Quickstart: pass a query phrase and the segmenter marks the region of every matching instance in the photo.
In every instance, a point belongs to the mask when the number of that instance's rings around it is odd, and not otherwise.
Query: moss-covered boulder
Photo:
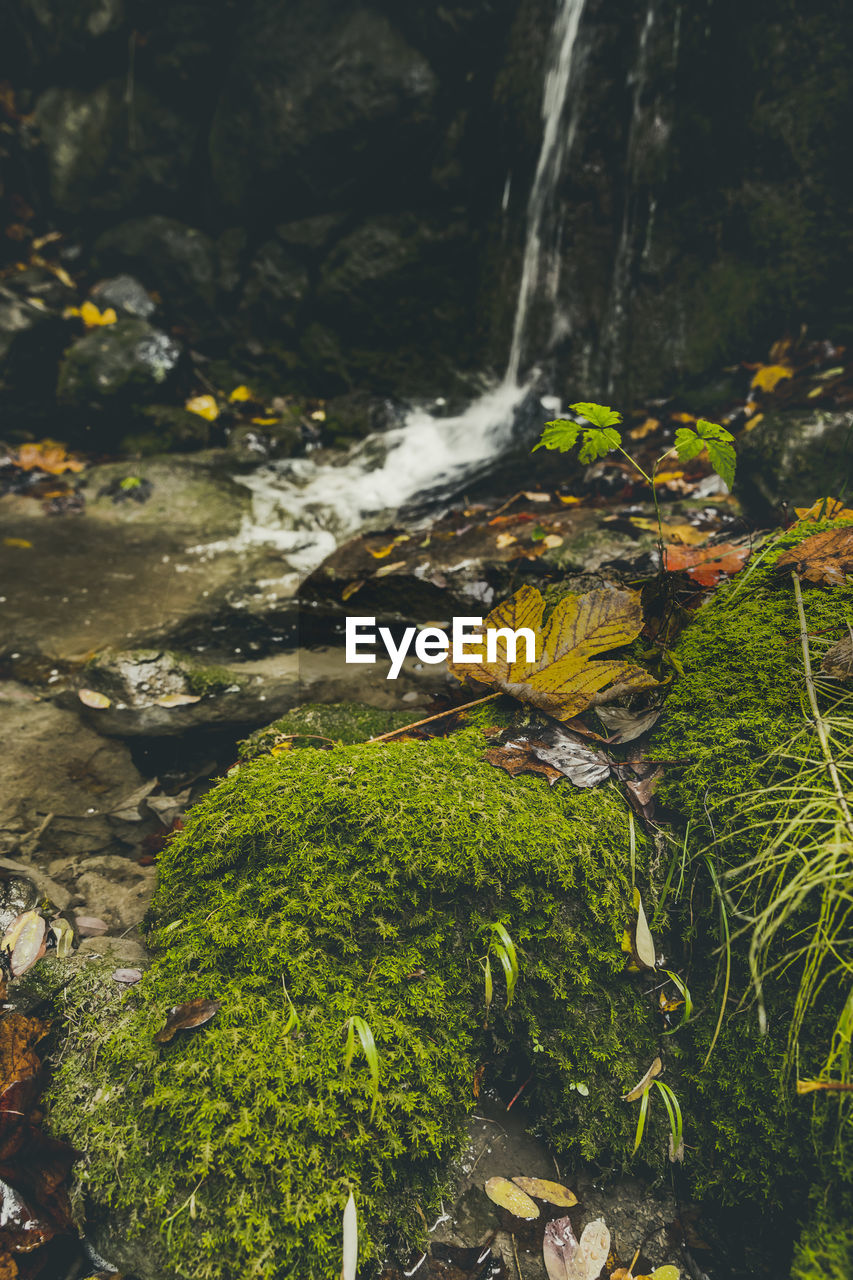
[[[657,1016],[641,982],[625,975],[621,939],[633,903],[626,804],[612,787],[587,791],[530,777],[513,780],[481,760],[486,740],[475,727],[446,740],[300,750],[258,757],[239,766],[196,806],[165,854],[153,916],[154,962],[141,983],[106,1011],[88,1004],[58,1068],[51,1099],[52,1127],[87,1153],[78,1187],[103,1250],[144,1277],[333,1279],[340,1273],[341,1212],[351,1189],[360,1208],[362,1258],[381,1257],[390,1224],[411,1243],[420,1231],[416,1202],[428,1207],[441,1161],[454,1150],[462,1117],[475,1105],[472,1086],[477,1066],[488,1063],[487,1081],[511,1094],[536,1064],[527,1095],[539,1100],[555,1145],[604,1167],[620,1165],[629,1152],[636,1112],[619,1098],[643,1073],[657,1050]],[[495,998],[486,1027],[483,963],[494,922],[504,923],[518,951],[521,975],[509,1010],[498,957],[493,956]],[[213,1022],[160,1048],[152,1040],[171,1007],[202,995],[223,1002]],[[365,1018],[379,1051],[378,1094],[360,1047],[348,1072],[343,1066],[347,1021]],[[664,1151],[665,1128],[654,1116],[649,1150]],[[116,1249],[116,1239],[137,1236],[135,1251]],[[636,859],[642,876],[646,850],[640,840]]]

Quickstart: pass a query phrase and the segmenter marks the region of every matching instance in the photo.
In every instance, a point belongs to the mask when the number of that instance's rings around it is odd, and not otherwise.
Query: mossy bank
[[[635,1111],[620,1100],[658,1051],[658,1018],[641,982],[625,975],[621,940],[632,902],[627,809],[616,788],[582,791],[534,778],[511,779],[480,759],[487,740],[476,727],[442,740],[291,750],[245,762],[197,805],[163,858],[152,935],[155,959],[144,979],[106,1016],[94,996],[79,1003],[75,1035],[58,1068],[52,1096],[52,1126],[88,1153],[78,1180],[92,1223],[110,1221],[112,1238],[139,1239],[115,1260],[147,1277],[332,1279],[340,1274],[341,1211],[352,1189],[360,1211],[362,1259],[381,1257],[389,1228],[410,1244],[422,1229],[416,1203],[428,1211],[443,1158],[454,1151],[462,1118],[472,1107],[475,1068],[487,1062],[494,1081],[511,1054],[537,1062],[535,1088],[557,1147],[606,1167],[622,1164],[630,1148]],[[512,1007],[498,977],[489,1028],[485,1027],[482,959],[492,922],[503,922],[518,949],[521,973]],[[160,1049],[152,1040],[170,1007],[200,995],[223,1002],[212,1023]],[[369,1067],[359,1050],[349,1071],[342,1070],[346,1021],[355,1015],[367,1020],[379,1050],[381,1079],[374,1112]],[[663,1150],[665,1139],[655,1124],[649,1150]],[[570,1081],[586,1083],[588,1096],[565,1087]],[[642,877],[645,854],[641,839],[636,864]]]

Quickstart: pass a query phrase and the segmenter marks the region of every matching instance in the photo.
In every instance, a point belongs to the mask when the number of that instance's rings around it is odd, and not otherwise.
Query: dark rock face
[[[737,492],[750,514],[759,521],[778,516],[783,502],[791,509],[797,506],[810,506],[818,498],[838,493],[847,495],[853,482],[853,412],[793,411],[766,412],[757,426],[743,438],[739,450]]]
[[[115,324],[96,329],[74,342],[65,355],[60,367],[58,393],[61,402],[72,407],[89,408],[120,399],[127,401],[156,397],[172,376],[180,360],[180,348],[168,335],[155,329],[143,319],[119,319]]]
[[[542,135],[542,88],[555,0],[372,0],[65,0],[20,0],[0,14],[0,73],[15,83],[19,111],[31,113],[43,145],[32,172],[48,217],[76,233],[100,274],[130,273],[163,298],[164,320],[216,356],[266,367],[284,387],[329,395],[361,387],[380,394],[454,393],[471,388],[474,375],[505,368],[520,275],[528,197]],[[691,380],[803,323],[845,341],[851,329],[853,190],[847,123],[853,114],[851,26],[838,0],[743,7],[726,0],[686,9],[679,0],[586,0],[576,41],[569,101],[560,125],[564,142],[562,174],[541,229],[554,252],[543,260],[521,368],[549,364],[556,391],[629,398]]]

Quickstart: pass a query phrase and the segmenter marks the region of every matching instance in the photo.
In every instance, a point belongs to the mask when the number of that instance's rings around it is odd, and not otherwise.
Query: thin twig
[[[836,763],[830,747],[826,727],[818,705],[809,649],[807,625],[799,579],[796,573],[792,571],[792,578],[800,623],[800,633],[805,673],[806,685],[816,731],[842,815],[850,835],[853,836],[853,818],[839,777]]]
[[[511,1233],[511,1238],[515,1262],[518,1276],[518,1280],[523,1280],[523,1276],[520,1265],[516,1242],[515,1235]]]
[[[382,735],[369,739],[367,743],[376,743],[381,742],[397,735],[433,722],[445,717],[471,708],[496,699],[502,695],[500,691],[458,706],[454,706],[434,715],[405,726],[394,729]]]

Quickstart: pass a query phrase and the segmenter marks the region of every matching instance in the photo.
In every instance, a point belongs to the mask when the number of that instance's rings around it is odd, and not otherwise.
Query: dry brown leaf
[[[198,1028],[212,1019],[221,1005],[221,1000],[198,998],[172,1009],[163,1028],[153,1036],[154,1041],[161,1045],[169,1042],[179,1030]]]
[[[853,519],[853,510],[846,508],[840,499],[826,497],[815,501],[809,508],[796,507],[795,511],[799,522],[831,520],[836,519]]]
[[[749,557],[751,549],[748,544],[735,544],[727,543],[701,549],[673,545],[664,548],[664,566],[667,571],[685,571],[692,580],[703,586],[715,586],[724,574],[731,575],[741,571]]]
[[[81,472],[86,464],[81,460],[67,454],[65,447],[61,443],[47,439],[40,442],[22,445],[12,457],[14,465],[23,470],[39,470],[52,475],[58,475],[68,471]]]
[[[643,617],[638,592],[602,588],[583,595],[568,594],[556,605],[546,625],[543,621],[545,602],[539,590],[525,586],[487,616],[482,631],[529,628],[537,638],[537,660],[526,662],[526,645],[519,644],[515,661],[510,662],[504,638],[498,637],[495,662],[487,662],[485,655],[485,639],[481,658],[461,665],[448,660],[449,669],[461,680],[467,676],[536,707],[559,720],[568,720],[596,701],[605,689],[613,697],[617,691],[655,687],[656,682],[646,671],[624,658],[594,660],[596,655],[631,642],[643,628]]]
[[[551,787],[565,776],[559,770],[536,757],[527,743],[523,744],[509,743],[503,746],[489,749],[483,755],[482,759],[493,766],[505,770],[512,778],[524,774],[537,774],[546,778]]]
[[[567,1216],[550,1221],[546,1226],[543,1241],[543,1254],[548,1280],[573,1280],[574,1276],[573,1262],[578,1248],[578,1242],[575,1236],[570,1218]]]
[[[821,673],[831,678],[844,681],[853,678],[853,633],[845,636],[830,648],[824,656],[821,666]]]
[[[785,553],[776,563],[777,570],[793,569],[807,581],[824,586],[844,586],[853,572],[853,526],[843,526],[826,530],[812,535]]]
[[[623,1101],[634,1101],[640,1098],[652,1081],[663,1072],[663,1067],[661,1057],[656,1057],[642,1079],[625,1095],[623,1095]]]

